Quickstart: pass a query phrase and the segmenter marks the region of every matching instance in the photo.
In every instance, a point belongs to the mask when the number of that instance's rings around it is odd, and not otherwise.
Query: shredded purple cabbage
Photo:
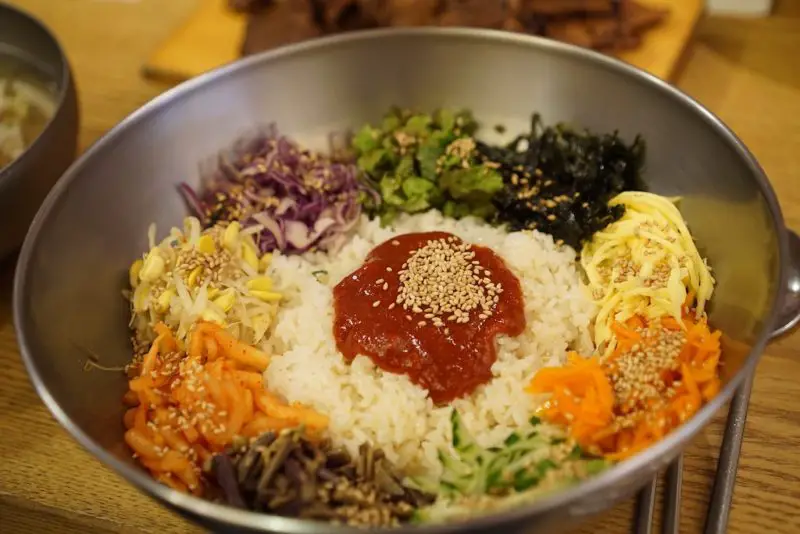
[[[183,182],[179,188],[189,207],[206,227],[221,221],[238,221],[245,227],[259,225],[263,228],[254,237],[262,253],[278,250],[285,253],[301,253],[311,250],[334,251],[345,242],[347,232],[356,224],[362,211],[362,202],[380,202],[380,195],[360,179],[356,165],[300,148],[294,141],[279,135],[275,127],[271,126],[263,133],[249,140],[238,143],[231,151],[220,156],[219,161],[213,172],[203,178],[203,187],[199,193]]]

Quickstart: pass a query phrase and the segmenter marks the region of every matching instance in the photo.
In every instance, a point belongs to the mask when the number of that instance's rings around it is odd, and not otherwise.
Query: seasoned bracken
[[[432,503],[433,497],[404,485],[380,450],[373,449],[367,444],[361,445],[358,458],[352,458],[345,450],[334,448],[326,441],[317,443],[304,438],[302,429],[290,429],[279,433],[269,432],[251,442],[241,441],[222,454],[214,456],[207,468],[221,490],[220,499],[233,506],[285,516],[326,521],[354,526],[394,526],[409,520],[417,507]]]

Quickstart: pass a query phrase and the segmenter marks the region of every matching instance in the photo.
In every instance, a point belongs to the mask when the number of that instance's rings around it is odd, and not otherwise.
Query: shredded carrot
[[[612,323],[611,328],[616,337],[617,341],[616,347],[612,355],[612,358],[630,350],[635,345],[641,342],[641,337],[634,329],[643,327],[644,323],[639,317],[632,317],[623,325],[617,322]]]
[[[566,426],[570,426],[574,437],[580,441],[586,440],[609,425],[613,415],[613,404],[614,400],[612,388],[597,357],[584,359],[574,353],[570,353],[568,366],[561,368],[547,368],[540,370],[533,379],[527,389],[531,393],[553,393],[543,412],[552,421]]]
[[[673,332],[684,331],[685,339],[677,357],[676,368],[664,368],[661,373],[662,382],[669,385],[664,398],[654,402],[627,404],[615,396],[614,381],[619,371],[617,358],[637,345],[641,347],[652,346],[657,342],[654,336],[643,337],[638,331],[648,327],[648,321],[641,317],[631,318],[623,324],[613,323],[612,329],[617,341],[617,349],[602,363],[598,357],[583,358],[571,352],[566,367],[541,369],[530,382],[527,391],[534,394],[551,394],[540,410],[542,416],[554,423],[569,427],[571,435],[585,448],[613,460],[624,459],[652,445],[693,415],[720,390],[719,368],[721,351],[719,331],[712,331],[704,318],[699,318],[686,307],[682,319],[682,324],[671,317],[660,318],[659,324],[662,329]],[[688,295],[687,302],[693,302],[693,295]]]
[[[677,331],[682,329],[683,327],[674,317],[669,316],[661,318],[661,323],[662,327],[672,330]]]
[[[139,375],[129,380],[129,390],[124,397],[125,405],[131,407],[124,413],[125,441],[142,464],[156,479],[173,488],[199,495],[204,489],[201,466],[214,454],[220,452],[231,443],[236,436],[255,437],[264,432],[304,425],[311,436],[320,434],[328,425],[327,417],[299,404],[288,405],[266,390],[262,375],[269,363],[269,357],[262,351],[238,341],[220,326],[207,322],[201,322],[195,325],[185,353],[170,330],[163,323],[154,327],[157,337],[142,362]]]

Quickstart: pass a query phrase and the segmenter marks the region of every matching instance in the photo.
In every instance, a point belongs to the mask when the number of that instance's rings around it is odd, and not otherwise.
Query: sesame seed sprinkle
[[[424,318],[452,321],[463,324],[468,322],[470,312],[480,308],[484,315],[499,302],[497,295],[502,292],[501,284],[495,284],[490,277],[491,272],[483,268],[475,257],[475,252],[471,246],[453,237],[428,240],[426,244],[414,251],[398,273],[400,283],[397,300],[405,309],[409,309],[418,314],[424,313]]]
[[[672,382],[670,378],[680,369],[680,353],[686,339],[684,332],[664,328],[657,322],[647,327],[641,327],[633,329],[641,336],[642,341],[623,351],[609,362],[611,383],[614,391],[617,407],[617,412],[621,414],[615,422],[622,428],[632,427],[635,421],[668,401],[675,389],[681,385],[679,381]]]

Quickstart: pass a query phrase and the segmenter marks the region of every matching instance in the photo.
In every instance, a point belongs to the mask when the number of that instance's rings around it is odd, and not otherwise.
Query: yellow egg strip
[[[682,307],[689,290],[695,295],[696,311],[699,315],[705,314],[705,306],[713,291],[714,280],[704,259],[700,256],[693,239],[677,207],[668,198],[645,192],[625,192],[614,198],[609,204],[625,206],[625,213],[620,219],[595,235],[583,248],[581,255],[581,265],[586,275],[588,287],[599,308],[594,324],[595,344],[608,355],[613,350],[616,343],[610,326],[616,321],[623,322],[636,314],[653,319],[670,315],[681,323]]]

